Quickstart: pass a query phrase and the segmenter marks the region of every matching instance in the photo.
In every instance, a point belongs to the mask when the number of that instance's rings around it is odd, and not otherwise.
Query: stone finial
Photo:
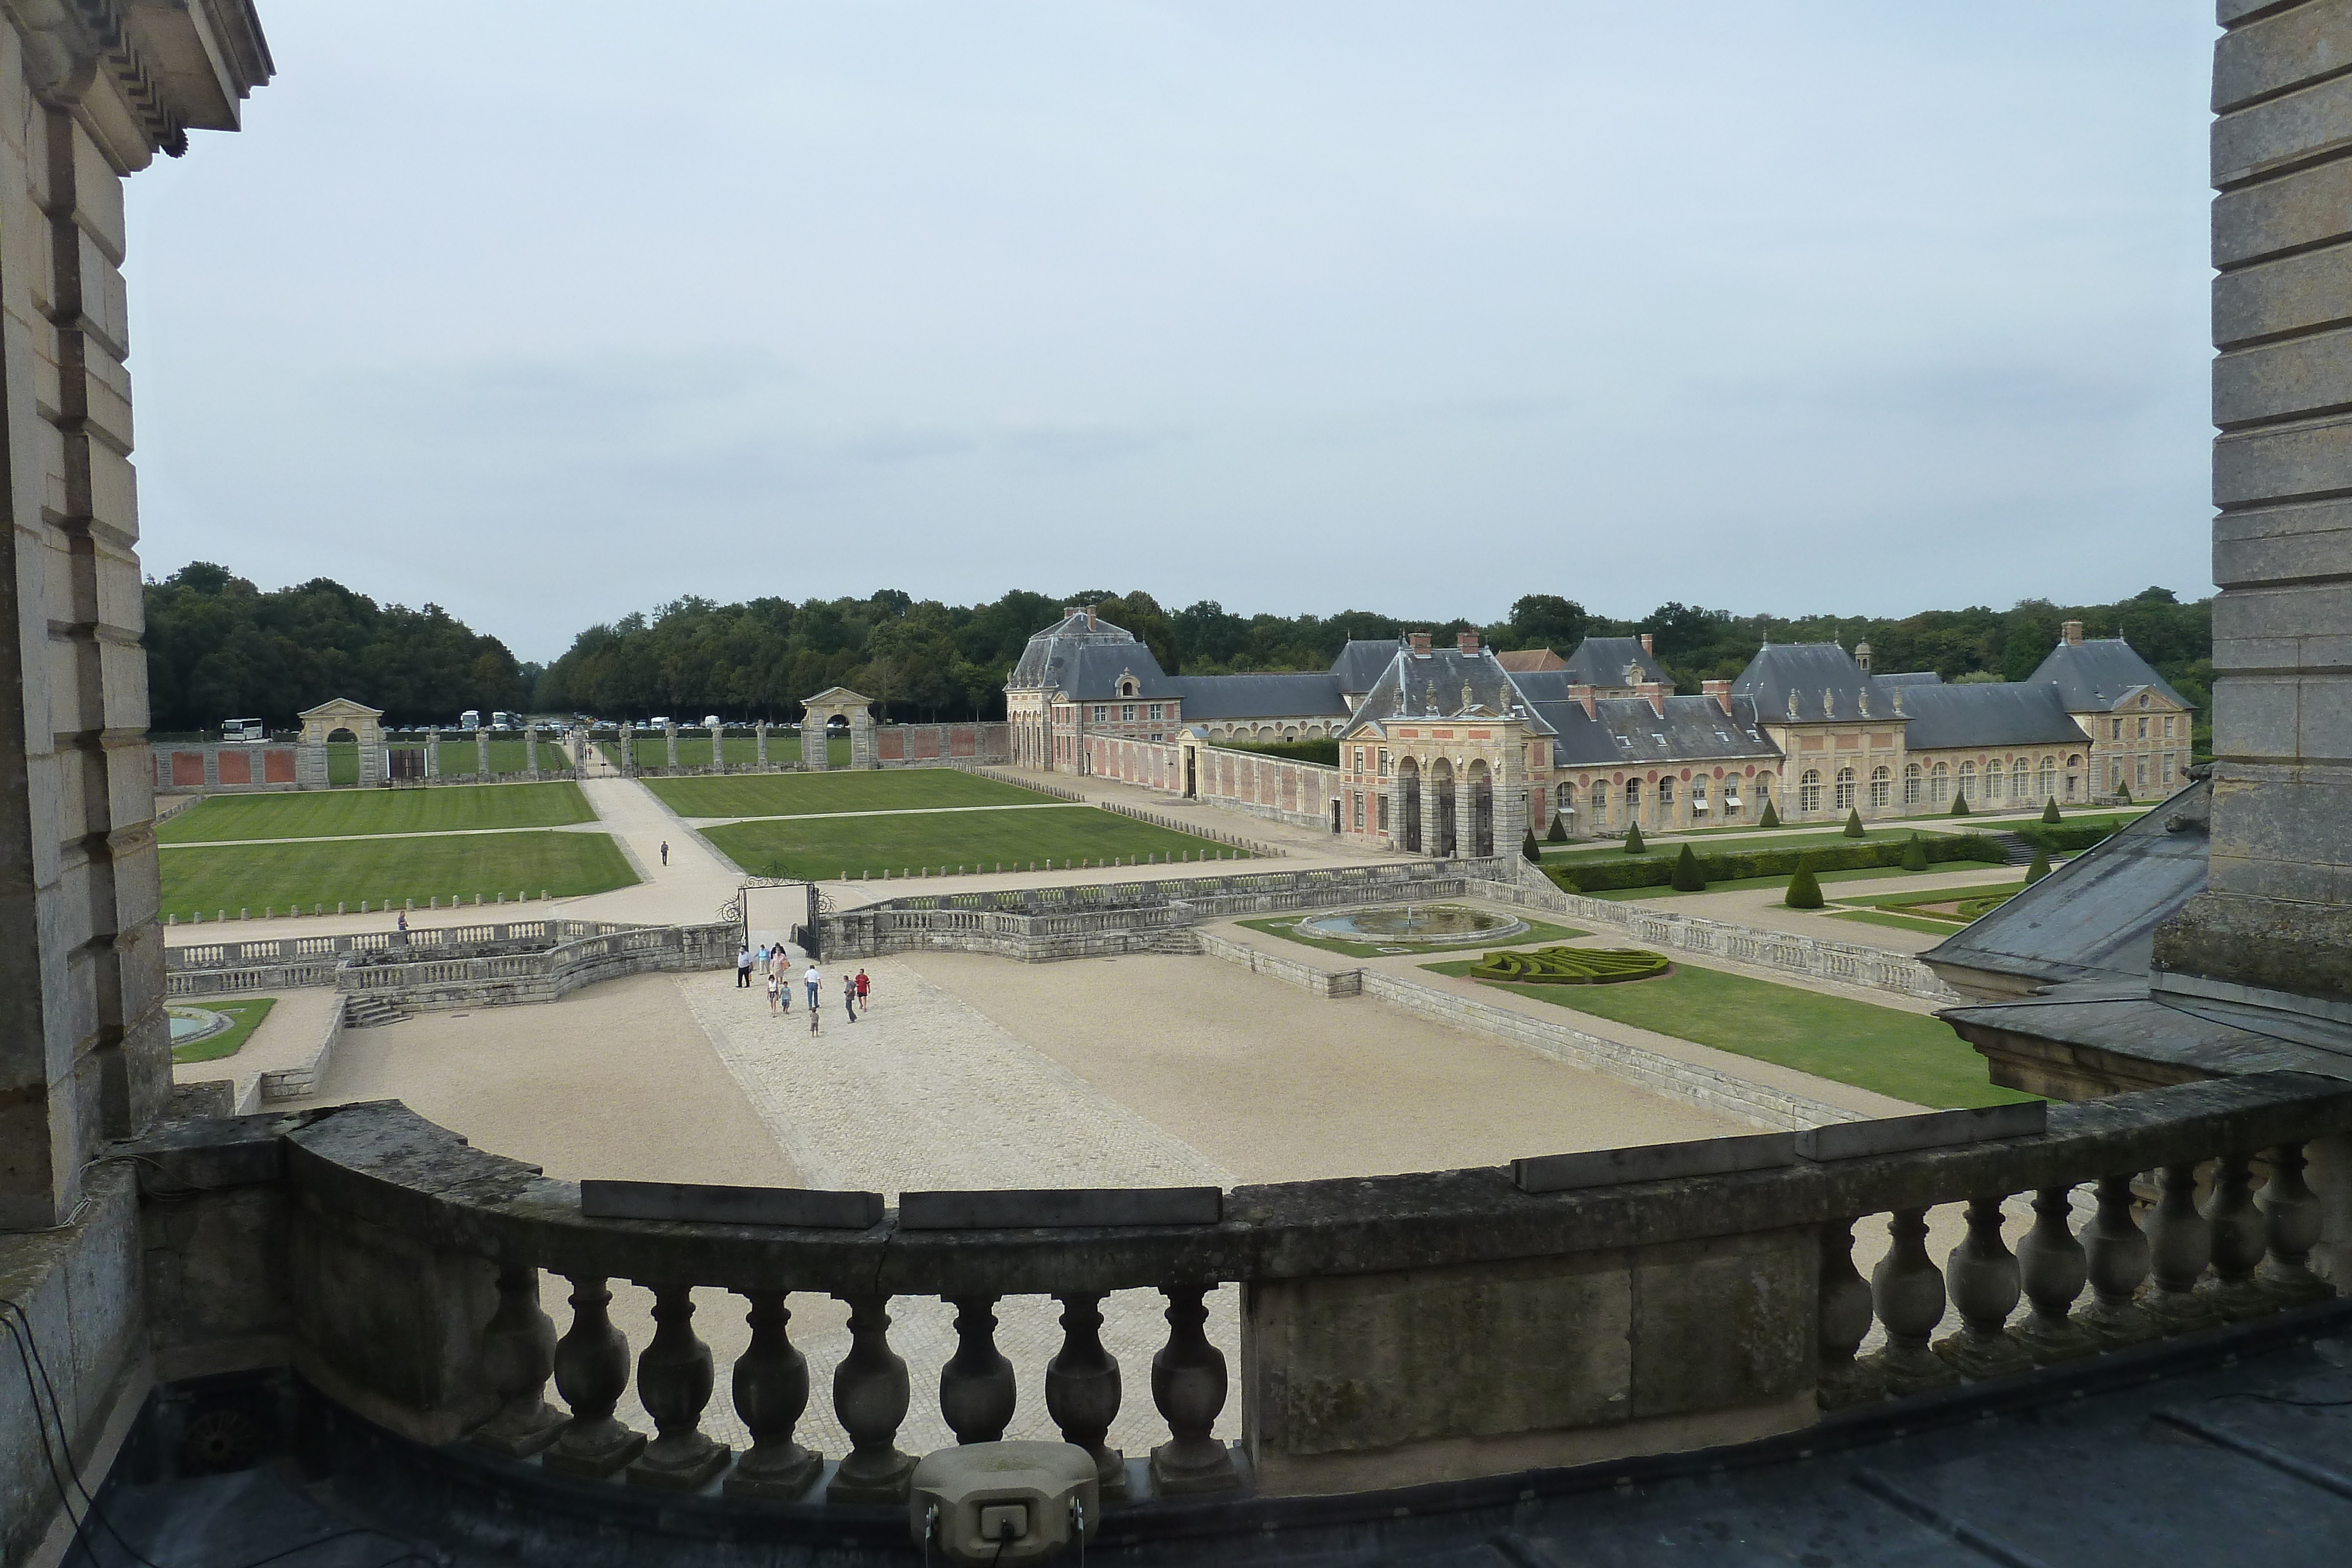
[[[1834,718],[1834,688],[1825,688],[1823,693],[1822,712],[1825,718]]]
[[[1789,694],[1787,708],[1789,719],[1794,720],[1799,717],[1800,707],[1798,692],[1792,687]]]
[[[1892,687],[1891,695],[1893,712],[1895,716],[1904,716],[1902,686]]]
[[[1869,716],[1868,697],[1867,689],[1864,689],[1858,695],[1858,705],[1859,716],[1866,720]]]
[[[1466,681],[1463,684],[1460,712],[1466,713],[1474,706],[1474,693],[1472,684]]]

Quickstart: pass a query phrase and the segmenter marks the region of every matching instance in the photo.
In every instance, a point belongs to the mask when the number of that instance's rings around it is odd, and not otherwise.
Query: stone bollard
[[[437,895],[431,895],[429,899],[429,907],[436,909],[439,908]]]
[[[337,912],[338,915],[341,915],[346,913],[345,904],[342,901],[338,901]]]
[[[474,904],[476,907],[479,907],[482,903],[482,895],[478,893],[474,897]]]
[[[265,906],[264,920],[274,919],[274,906]]]
[[[550,896],[547,889],[541,889],[540,897],[541,901],[545,902]]]
[[[239,915],[240,921],[249,920],[250,916],[249,908],[241,907]]]
[[[167,913],[164,918],[164,923],[167,927],[176,924],[175,918],[173,915]]]
[[[364,915],[370,912],[370,904],[368,900],[362,900],[360,905],[360,913]]]
[[[414,900],[411,898],[404,901],[404,906],[407,910],[414,911]]]
[[[495,901],[497,904],[503,905],[505,901],[503,892],[501,891],[495,894]]]

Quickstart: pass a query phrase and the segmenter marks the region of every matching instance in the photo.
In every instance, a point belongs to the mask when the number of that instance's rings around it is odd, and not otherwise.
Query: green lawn
[[[1070,805],[1041,810],[918,812],[899,815],[811,817],[728,824],[705,830],[705,837],[747,873],[831,878],[865,873],[877,877],[929,867],[935,873],[962,865],[976,871],[1038,867],[1050,859],[1056,869],[1073,861],[1100,862],[1148,856],[1175,860],[1247,858],[1246,852],[1150,825],[1090,806]]]
[[[346,903],[353,913],[362,899],[378,905],[413,899],[421,909],[436,896],[444,903],[481,895],[487,907],[503,892],[510,904],[524,891],[535,901],[543,889],[556,897],[589,894],[633,884],[638,880],[612,838],[604,833],[528,832],[164,849],[162,853],[163,911],[187,922],[199,915],[209,923],[224,909],[233,920],[240,909],[289,911]]]
[[[1824,885],[1840,883],[1887,879],[1923,874],[1906,871],[1898,866],[1816,872],[1816,880]],[[1665,884],[1629,889],[1612,889],[1583,894],[1580,896],[1623,902],[1685,896]],[[1713,893],[1741,890],[1785,888],[1792,873],[1766,876],[1710,882],[1706,891]],[[1935,871],[2001,869],[1996,862],[1959,861],[1937,862]]]
[[[2013,884],[1994,883],[1939,888],[1898,894],[1870,896],[1841,897],[1839,903],[1861,904],[1882,909],[2016,894],[2023,890],[2024,883],[2021,881]]]
[[[834,773],[785,773],[644,780],[646,787],[680,815],[690,817],[782,816],[965,806],[1032,805],[1054,801],[1054,797],[952,768],[929,768]]]
[[[679,734],[678,767],[707,767],[712,764],[711,738],[707,731]],[[667,737],[657,734],[649,737],[641,734],[633,737],[633,749],[639,768],[667,767]],[[730,765],[751,766],[758,762],[757,737],[730,735],[723,737],[725,761]],[[801,761],[800,737],[773,731],[769,737],[768,758],[772,764]],[[830,737],[828,747],[829,766],[845,767],[851,759],[850,740],[845,736]],[[618,741],[598,742],[608,759],[618,763]]]
[[[479,758],[470,732],[447,732],[443,737],[436,776],[463,776],[477,773]],[[490,741],[490,768],[494,774],[524,773],[530,755],[526,741],[519,737],[500,736]],[[337,786],[357,785],[359,767],[357,742],[328,742],[328,783]],[[570,755],[554,736],[541,736],[537,750],[541,772],[571,773]],[[425,749],[423,735],[387,735],[386,749]]]
[[[1946,1025],[1929,1017],[1681,963],[1661,978],[1609,986],[1500,985],[1554,1005],[1662,1032],[1743,1056],[1784,1066],[1937,1109],[1984,1105],[2035,1098],[1989,1083],[1983,1059]],[[1441,974],[1464,975],[1476,959],[1424,966]]]
[[[1834,829],[1759,835],[1739,842],[1694,847],[1696,852],[1706,854],[1734,854],[1742,852],[1840,846],[1866,841],[1905,841],[1916,831],[1924,840],[1937,835],[1935,830],[1907,825],[1900,829],[1882,828],[1868,830],[1864,840],[1852,839]],[[1679,841],[1696,834],[1675,833],[1670,841],[1665,834],[1648,841],[1643,856],[1628,856],[1621,844],[1576,847],[1545,846],[1546,861],[1566,862],[1650,858],[1678,852]]]
[[[245,998],[233,1002],[205,1002],[194,1005],[236,1020],[234,1027],[216,1035],[173,1049],[173,1060],[175,1064],[187,1064],[222,1059],[235,1054],[274,1007],[275,998]]]
[[[1934,917],[1920,917],[1880,913],[1874,910],[1850,910],[1832,913],[1832,918],[1875,925],[1943,936],[1950,936],[1959,930],[1964,923],[1939,920]]]
[[[173,817],[157,831],[163,844],[216,841],[330,837],[383,833],[414,834],[468,830],[551,827],[594,821],[594,814],[576,783],[545,783],[215,796]]]
[[[1301,922],[1319,917],[1316,914],[1243,921],[1238,924],[1251,929],[1318,949],[1360,958],[1399,956],[1400,944],[1381,945],[1307,936],[1297,930]],[[1470,937],[1459,942],[1441,944],[1415,944],[1402,949],[1406,952],[1427,952],[1475,946],[1483,951],[1533,945],[1556,944],[1591,934],[1579,929],[1529,920],[1528,929],[1498,946],[1493,938]]]

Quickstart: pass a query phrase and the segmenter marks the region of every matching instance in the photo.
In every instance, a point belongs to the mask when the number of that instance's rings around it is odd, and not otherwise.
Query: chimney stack
[[[1572,684],[1566,686],[1569,699],[1580,704],[1588,718],[1597,718],[1597,706],[1596,688],[1590,684]]]
[[[1080,613],[1079,607],[1072,605],[1065,605],[1063,609],[1063,618],[1066,620]]]
[[[1465,656],[1475,656],[1479,651],[1479,638],[1476,631],[1464,631],[1457,633],[1457,651]]]
[[[2063,623],[2062,632],[2063,640],[2068,645],[2080,644],[2084,640],[2084,623],[2078,620],[2070,620]]]
[[[1427,653],[1431,652],[1432,644],[1432,634],[1426,631],[1409,633],[1409,641],[1412,651],[1417,653]]]
[[[1647,701],[1656,716],[1663,717],[1665,691],[1664,684],[1653,681],[1644,681],[1636,687],[1637,695]]]
[[[1087,630],[1093,632],[1098,629],[1097,607],[1089,604],[1086,609]]]
[[[1731,692],[1733,683],[1727,679],[1702,680],[1702,691],[1705,695],[1715,700],[1727,716],[1731,715]]]
[[[1640,634],[1640,643],[1644,654],[1654,654],[1654,641],[1652,633],[1646,632]]]

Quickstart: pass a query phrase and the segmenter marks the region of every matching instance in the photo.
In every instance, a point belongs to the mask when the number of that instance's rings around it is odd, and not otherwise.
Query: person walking
[[[867,1009],[870,1006],[869,997],[870,982],[866,974],[861,967],[855,977],[855,985],[857,1002],[861,1010]]]
[[[738,988],[750,988],[751,984],[752,954],[749,945],[740,946],[736,962],[738,979]]]
[[[855,977],[845,976],[844,980],[844,998],[845,1007],[849,1021],[857,1021],[857,1012],[856,1009],[857,992]]]
[[[768,998],[770,1002],[772,1017],[777,1016],[780,1010],[779,1002],[785,989],[776,974],[771,968],[766,977],[765,983]]]
[[[783,946],[780,943],[772,951],[769,963],[769,974],[772,984],[781,991],[782,1013],[789,1014],[792,990],[789,956]]]
[[[409,929],[406,918],[406,913],[404,909],[398,915],[396,921],[396,930],[404,935]]]
[[[669,853],[669,847],[665,840],[660,844],[659,853],[662,865],[666,868],[668,862]]]
[[[823,977],[813,961],[806,969],[803,977],[807,1003],[812,1014],[817,1010],[821,1003],[820,991]]]

